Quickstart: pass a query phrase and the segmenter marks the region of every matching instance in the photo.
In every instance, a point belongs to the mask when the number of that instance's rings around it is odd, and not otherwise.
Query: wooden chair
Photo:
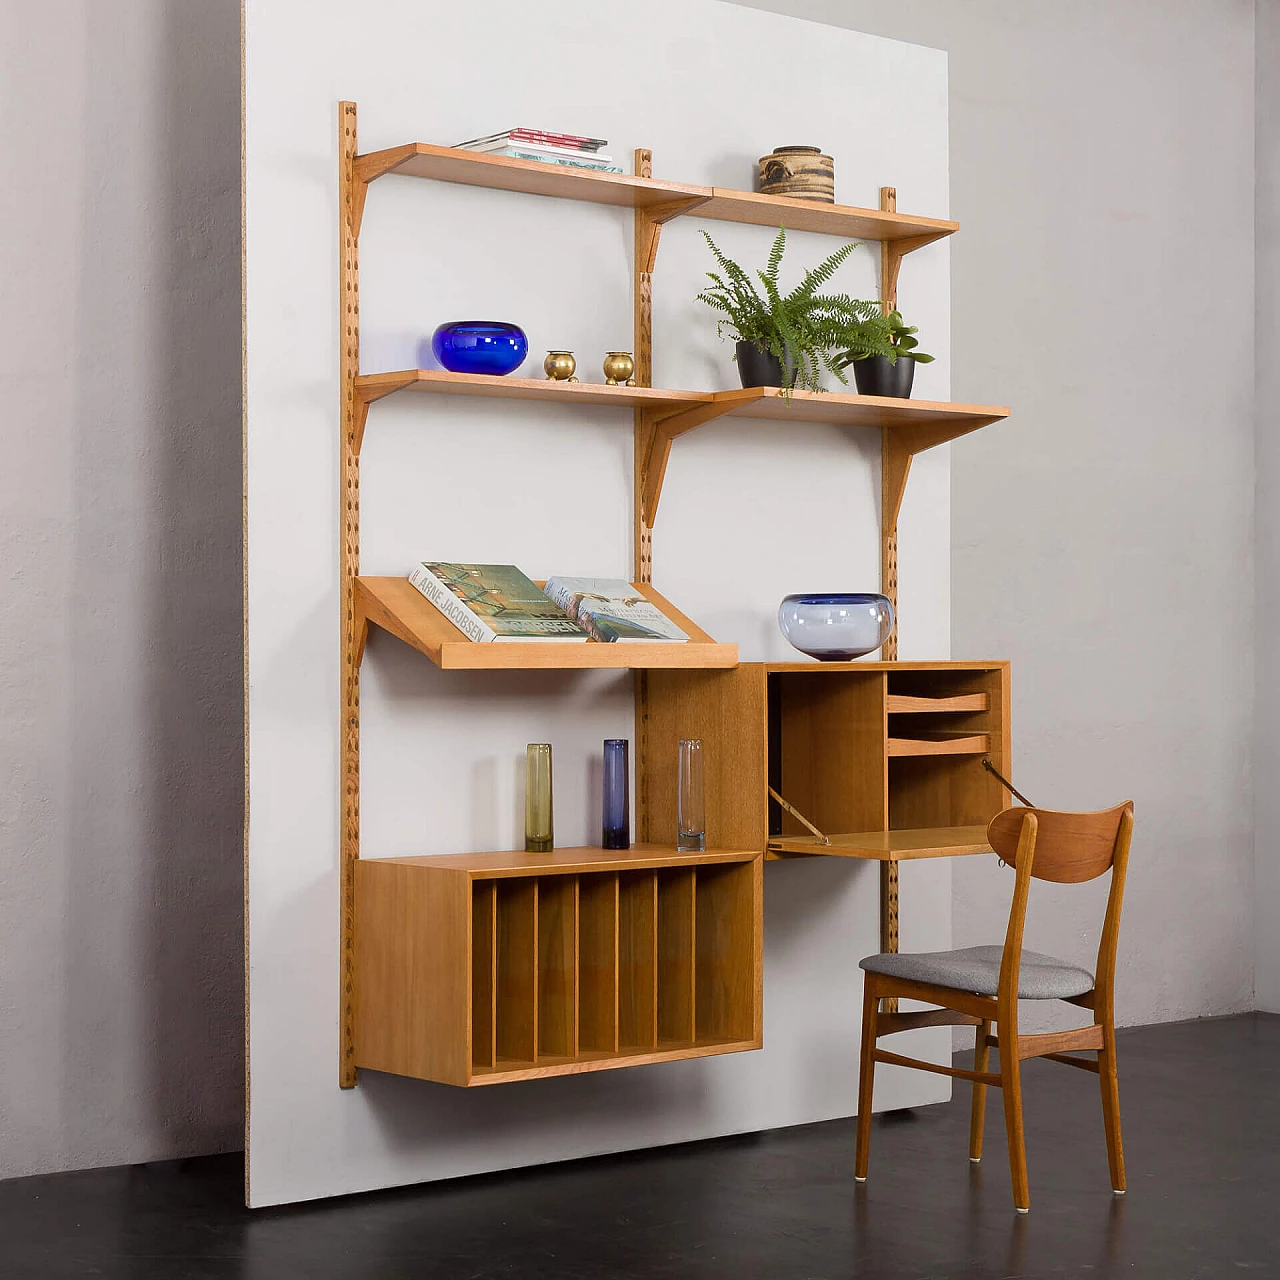
[[[877,1062],[916,1068],[973,1081],[969,1160],[981,1160],[987,1085],[1002,1087],[1015,1207],[1024,1214],[1029,1206],[1019,1063],[1040,1056],[1099,1074],[1112,1189],[1123,1195],[1125,1184],[1116,1070],[1113,995],[1119,924],[1133,821],[1133,802],[1094,813],[1074,813],[1025,808],[1006,809],[989,824],[988,841],[999,856],[1015,868],[1016,878],[1005,944],[926,954],[885,953],[861,961],[865,975],[855,1177],[865,1183],[868,1170],[874,1068]],[[1093,880],[1110,868],[1112,877],[1095,973],[1021,949],[1031,877],[1067,884]],[[973,1025],[977,1028],[973,1071],[908,1058],[877,1048],[877,1038],[894,1032],[935,1025]],[[1018,1034],[1018,999],[1059,999],[1093,1011],[1094,1024],[1077,1030],[1034,1035]],[[894,996],[921,1001],[941,1008],[913,1013],[880,1013],[880,1000]],[[989,1049],[999,1049],[999,1074],[988,1072]],[[1068,1050],[1097,1050],[1097,1060],[1072,1056]]]

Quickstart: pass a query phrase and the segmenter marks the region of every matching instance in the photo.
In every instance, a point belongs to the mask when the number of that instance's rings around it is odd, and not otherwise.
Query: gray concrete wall
[[[1255,898],[1255,983],[1257,1008],[1280,1013],[1280,784],[1280,673],[1274,658],[1280,639],[1280,0],[1258,0],[1256,41],[1257,295],[1257,414],[1257,557],[1258,663],[1255,772],[1258,780],[1255,814],[1256,893]]]
[[[1003,656],[1013,659],[1015,783],[1044,807],[1095,808],[1133,797],[1137,821],[1116,994],[1124,1023],[1145,1023],[1248,1009],[1252,1004],[1253,392],[1254,6],[1247,0],[963,0],[922,0],[894,7],[872,0],[791,0],[759,6],[945,49],[950,53],[952,214],[962,225],[953,245],[953,398],[1012,405],[1012,419],[953,446],[953,652],[956,657]],[[1084,963],[1092,960],[1106,883],[1088,888],[1037,886],[1029,916],[1029,945]],[[986,858],[955,867],[953,936],[957,946],[1001,938],[1010,894],[1010,876]]]
[[[0,393],[4,403],[5,464],[0,470],[4,579],[0,620],[0,1176],[236,1148],[242,1131],[241,778],[239,4],[206,0],[5,0],[0,10],[0,98],[5,122],[0,217],[4,285],[0,319]]]

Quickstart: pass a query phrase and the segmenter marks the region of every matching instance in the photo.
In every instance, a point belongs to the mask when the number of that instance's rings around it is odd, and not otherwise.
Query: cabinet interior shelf
[[[936,734],[921,734],[912,737],[892,736],[888,738],[887,754],[890,758],[941,755],[981,754],[989,750],[989,738],[987,734],[940,733]]]
[[[394,174],[649,211],[659,222],[683,215],[712,220],[750,224],[899,244],[904,250],[917,248],[955,233],[958,222],[716,187],[685,184],[496,156],[421,143],[413,143],[357,156],[354,173],[362,189],[378,177]]]
[[[359,577],[355,587],[355,608],[362,618],[385,629],[419,651],[442,669],[597,669],[720,668],[738,665],[737,644],[719,644],[648,584],[635,584],[635,588],[691,637],[684,643],[638,641],[609,643],[585,642],[473,642],[403,577]]]

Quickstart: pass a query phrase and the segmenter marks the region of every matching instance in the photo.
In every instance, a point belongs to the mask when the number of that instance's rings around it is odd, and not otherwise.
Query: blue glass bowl
[[[823,661],[847,661],[866,655],[883,645],[892,632],[895,620],[892,603],[885,595],[870,593],[807,593],[788,595],[780,604],[778,616],[779,626],[789,643],[802,652]]]
[[[432,339],[432,352],[445,369],[452,372],[505,376],[518,368],[528,355],[528,341],[524,332],[515,324],[487,321],[458,321],[440,325],[434,332]]]

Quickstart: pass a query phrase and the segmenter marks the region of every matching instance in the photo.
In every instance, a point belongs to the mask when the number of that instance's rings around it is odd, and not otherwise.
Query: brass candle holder
[[[548,351],[543,363],[544,370],[548,380],[554,380],[572,382],[579,381],[574,375],[576,368],[576,360],[572,351],[558,350]]]
[[[603,363],[603,370],[606,380],[606,385],[620,385],[635,386],[634,372],[635,364],[631,352],[612,351],[607,353]]]

